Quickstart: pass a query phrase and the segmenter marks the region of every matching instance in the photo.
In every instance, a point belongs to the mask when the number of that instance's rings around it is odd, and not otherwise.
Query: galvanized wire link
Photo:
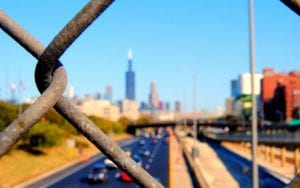
[[[281,2],[282,2],[297,14],[300,16],[300,0],[281,0]]]
[[[63,93],[66,86],[66,75],[63,67],[62,66],[55,70],[54,74],[53,79],[50,85],[44,93],[28,108],[21,114],[2,132],[0,132],[0,144],[1,142],[0,151],[0,157],[4,155],[14,144],[24,136],[35,123],[39,121],[42,116],[51,108],[52,108]]]
[[[12,122],[5,130],[0,133],[0,139],[1,143],[0,150],[0,156],[3,156],[17,141],[21,139],[24,134],[51,108],[54,106],[62,94],[66,86],[66,76],[64,68],[58,65],[53,74],[52,82],[45,92],[27,109],[23,113],[19,115],[17,119]],[[43,49],[43,46],[31,36],[26,34],[27,32],[20,28],[17,23],[10,19],[5,13],[0,10],[0,27],[13,38],[32,54],[42,53]],[[29,44],[35,44],[35,48],[31,48],[26,45]],[[37,55],[34,57],[38,57]]]
[[[53,85],[50,81],[52,76],[52,69],[58,65],[58,59],[63,53],[84,30],[95,19],[114,1],[110,0],[105,0],[101,1],[93,0],[88,3],[60,33],[55,38],[46,49],[28,33],[10,19],[3,13],[0,14],[0,27],[6,32],[35,57],[39,59],[36,69],[36,81],[39,89],[42,93],[46,87]],[[143,187],[163,187],[156,180],[124,153],[118,145],[110,140],[107,136],[90,121],[70,103],[65,99],[61,97],[55,106],[55,109],[65,117],[70,123],[93,143],[122,170],[126,172],[134,179],[136,183]],[[61,94],[56,96],[61,96]]]

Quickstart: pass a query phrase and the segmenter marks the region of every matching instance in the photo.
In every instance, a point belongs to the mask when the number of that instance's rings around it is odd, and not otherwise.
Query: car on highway
[[[136,155],[133,155],[132,159],[140,166],[142,166],[142,159],[139,157],[141,156],[139,156],[135,154]]]
[[[116,164],[111,160],[107,158],[106,158],[103,163],[104,163],[104,165],[108,168],[118,168]],[[129,156],[133,155],[132,154],[130,148],[123,148],[124,152]]]
[[[151,143],[153,144],[157,144],[158,142],[157,138],[152,138]]]
[[[104,160],[105,167],[106,166],[108,168],[118,168],[115,163],[111,160],[107,158]]]
[[[140,146],[145,145],[146,141],[143,139],[139,141],[139,145],[142,145]]]
[[[87,182],[90,183],[102,183],[108,180],[107,170],[103,164],[101,163],[97,163],[93,165],[91,169],[90,169],[88,174],[86,178],[87,178]]]
[[[117,173],[116,176],[118,178],[122,181],[127,182],[133,182],[133,181],[129,176],[128,174],[124,172],[119,172],[121,173]],[[142,166],[142,160],[139,156],[135,154],[135,155],[132,156],[132,159],[140,166]]]
[[[121,180],[125,182],[132,182],[134,181],[130,178],[132,177],[129,177],[127,173],[123,172],[121,172],[120,174],[120,178],[119,176],[120,180]]]
[[[149,157],[151,153],[150,150],[146,149],[142,150],[140,150],[139,149],[138,154],[145,157]]]

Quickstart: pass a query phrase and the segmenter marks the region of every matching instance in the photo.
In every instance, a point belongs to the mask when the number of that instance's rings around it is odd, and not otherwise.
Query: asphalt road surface
[[[122,147],[123,149],[131,151],[131,156],[138,155],[142,162],[142,167],[146,170],[166,187],[168,187],[169,177],[169,154],[168,135],[166,131],[163,131],[159,136],[155,136],[155,138],[143,136],[135,138],[131,143]],[[108,179],[106,182],[93,184],[87,182],[87,177],[91,168],[96,164],[104,164],[105,157],[100,156],[93,159],[93,162],[88,163],[61,173],[59,176],[49,181],[45,181],[38,185],[45,187],[57,188],[68,187],[76,188],[95,187],[111,187],[116,188],[120,187],[124,188],[135,187],[139,187],[133,182],[124,182],[117,176],[122,172],[118,169],[107,168]],[[150,156],[144,156],[141,152],[147,150],[150,152]],[[30,186],[33,187],[37,187],[37,184]]]

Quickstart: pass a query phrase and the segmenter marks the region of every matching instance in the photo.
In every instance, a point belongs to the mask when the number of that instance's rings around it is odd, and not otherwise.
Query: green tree
[[[18,111],[17,106],[7,102],[1,101],[0,102],[0,131],[2,131],[15,119],[16,119]]]
[[[60,143],[61,140],[64,134],[64,130],[60,128],[56,125],[48,122],[46,121],[42,121],[40,122],[39,122],[32,128],[30,130],[24,137],[23,139],[23,143],[27,143],[32,146],[41,146],[43,147],[56,145],[56,144]]]
[[[113,123],[113,131],[115,134],[119,134],[125,132],[127,126],[123,124],[118,121],[118,122]]]
[[[138,123],[136,124],[149,124],[151,121],[151,117],[145,116],[141,116],[141,118],[140,116],[136,122]]]
[[[54,123],[58,125],[62,124],[63,120],[63,118],[52,108],[48,110],[48,111],[44,116],[45,119],[51,123]]]
[[[89,116],[89,119],[100,129],[105,133],[108,133],[113,131],[113,122],[109,120],[102,118],[94,116]]]
[[[117,121],[122,124],[122,125],[127,127],[128,125],[132,123],[132,121],[125,117],[122,117]]]
[[[53,108],[52,108],[50,109],[49,109],[47,113],[46,113],[42,119],[43,120],[45,120],[49,122],[57,125],[61,128],[65,130],[64,132],[65,136],[66,137],[72,135],[76,135],[80,133],[66,120]]]

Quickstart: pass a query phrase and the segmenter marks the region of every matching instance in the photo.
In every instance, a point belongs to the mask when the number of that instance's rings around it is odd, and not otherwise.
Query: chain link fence
[[[35,71],[35,79],[38,89],[42,94],[34,103],[14,120],[4,131],[0,133],[0,156],[2,156],[28,132],[29,130],[49,109],[53,107],[79,131],[86,137],[100,150],[109,158],[123,171],[127,173],[133,178],[136,183],[142,187],[163,187],[160,183],[147,172],[126,154],[117,144],[112,141],[99,129],[83,114],[74,107],[69,101],[62,97],[64,91],[67,83],[67,79],[66,72],[62,64],[58,60],[67,49],[93,21],[113,3],[113,0],[92,0],[87,3],[67,25],[61,30],[46,48],[38,41],[1,10],[0,11],[0,27],[10,36],[33,56],[38,60]]]
[[[69,101],[62,97],[64,91],[67,83],[67,79],[66,72],[62,64],[58,60],[67,49],[93,21],[113,3],[113,0],[90,0],[77,14],[56,36],[46,48],[0,9],[0,25],[1,29],[38,60],[35,72],[35,80],[38,88],[42,95],[27,109],[14,120],[4,131],[0,133],[0,158],[28,132],[31,127],[40,120],[40,119],[52,106],[79,131],[86,137],[122,170],[129,174],[133,178],[136,183],[142,187],[163,187],[160,183],[141,167],[134,162],[117,144],[113,142],[99,129],[83,114],[74,107]],[[298,14],[300,16],[300,0],[280,0]]]

